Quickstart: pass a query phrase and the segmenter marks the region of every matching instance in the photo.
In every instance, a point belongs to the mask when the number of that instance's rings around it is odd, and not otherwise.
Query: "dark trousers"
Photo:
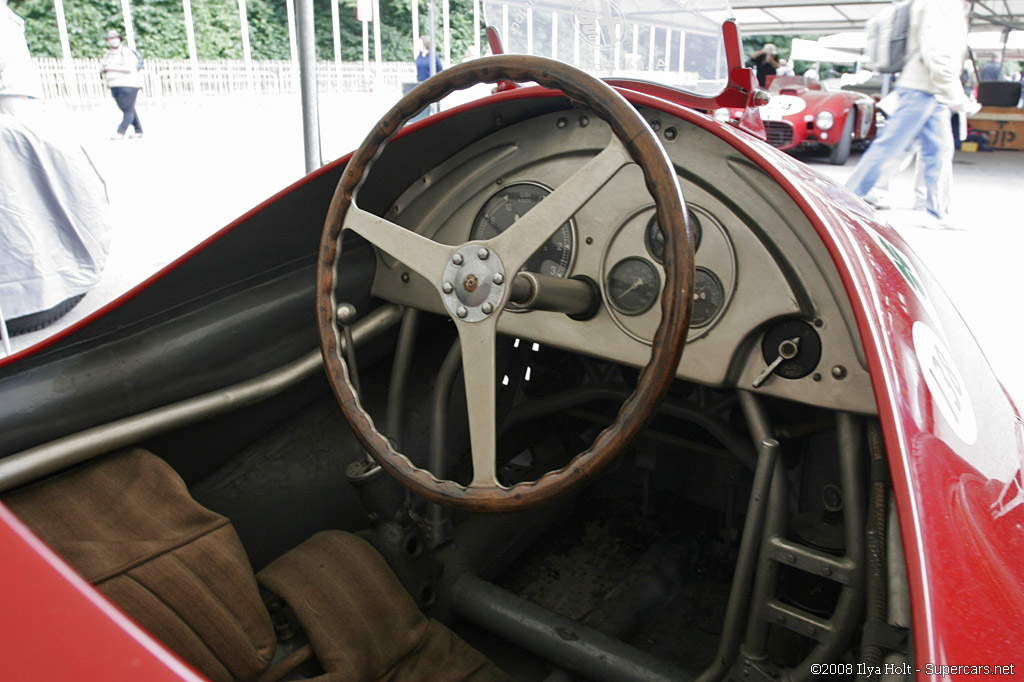
[[[119,109],[124,113],[120,124],[117,129],[117,133],[123,135],[127,130],[129,126],[133,126],[136,133],[142,133],[141,123],[135,109],[135,102],[140,88],[124,87],[112,87],[111,91]]]

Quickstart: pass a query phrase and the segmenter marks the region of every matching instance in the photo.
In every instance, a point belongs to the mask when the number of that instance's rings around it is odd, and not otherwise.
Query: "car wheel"
[[[836,145],[832,147],[829,158],[829,162],[834,165],[844,165],[848,159],[850,155],[852,143],[854,125],[856,117],[856,110],[851,108],[846,118],[840,138]]]
[[[66,314],[77,305],[85,294],[79,294],[63,301],[50,309],[14,318],[6,322],[9,336],[15,336],[40,330],[55,322]]]

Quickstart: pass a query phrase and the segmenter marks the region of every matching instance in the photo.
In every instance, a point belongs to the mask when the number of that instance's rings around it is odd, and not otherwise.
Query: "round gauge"
[[[473,223],[470,235],[470,240],[484,240],[492,238],[503,232],[550,194],[550,190],[538,184],[522,182],[509,185],[499,190],[488,199],[478,213]],[[562,225],[524,264],[523,270],[558,277],[566,277],[570,270],[574,248],[574,232],[571,221]]]
[[[659,295],[661,283],[659,275],[653,264],[643,258],[629,257],[618,262],[610,271],[607,280],[608,298],[612,306],[621,313],[628,315],[638,315],[649,310]]]
[[[695,272],[693,303],[690,326],[694,328],[705,326],[713,320],[723,307],[725,300],[725,291],[720,279],[710,271],[704,268],[698,267]]]
[[[645,232],[645,243],[648,251],[652,258],[659,264],[663,263],[664,246],[665,242],[664,234],[657,221],[657,217],[655,214],[650,220]],[[689,211],[690,224],[693,235],[694,249],[695,253],[700,246],[702,234],[702,228],[700,222],[695,213]]]

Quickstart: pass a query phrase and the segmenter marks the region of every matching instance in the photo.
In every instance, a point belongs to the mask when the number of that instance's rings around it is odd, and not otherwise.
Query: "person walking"
[[[417,81],[422,82],[426,80],[430,77],[443,70],[440,58],[435,52],[433,56],[435,64],[431,65],[431,46],[429,38],[425,36],[421,36],[420,40],[421,44],[421,48],[415,58],[415,62],[417,70]]]
[[[143,137],[143,130],[135,106],[138,94],[142,86],[141,59],[135,51],[124,44],[121,35],[117,30],[111,29],[106,32],[106,41],[108,49],[101,62],[102,76],[112,95],[122,113],[122,119],[115,134],[111,139],[124,139],[130,126],[134,129],[134,137]]]
[[[8,7],[7,0],[0,0],[0,58],[0,114],[17,115],[23,114],[28,102],[42,96],[42,87],[38,71],[31,57],[25,36],[25,21]]]
[[[949,211],[949,191],[941,186],[952,173],[952,147],[951,112],[964,112],[968,101],[959,78],[967,43],[968,7],[964,0],[913,0],[907,44],[908,60],[896,81],[894,92],[899,103],[883,130],[861,157],[846,185],[855,194],[863,198],[870,198],[875,187],[885,188],[899,167],[893,160],[904,156],[916,142],[919,146],[926,195],[925,208],[933,220],[942,220]]]
[[[767,87],[767,81],[770,76],[775,76],[779,65],[777,58],[777,47],[772,43],[767,43],[760,49],[751,54],[751,61],[756,71],[756,77],[761,87]]]

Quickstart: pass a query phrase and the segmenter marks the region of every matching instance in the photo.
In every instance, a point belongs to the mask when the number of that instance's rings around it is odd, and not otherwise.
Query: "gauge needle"
[[[644,284],[644,280],[641,278],[637,278],[633,284],[626,290],[621,295],[624,296],[629,293],[635,290]]]

